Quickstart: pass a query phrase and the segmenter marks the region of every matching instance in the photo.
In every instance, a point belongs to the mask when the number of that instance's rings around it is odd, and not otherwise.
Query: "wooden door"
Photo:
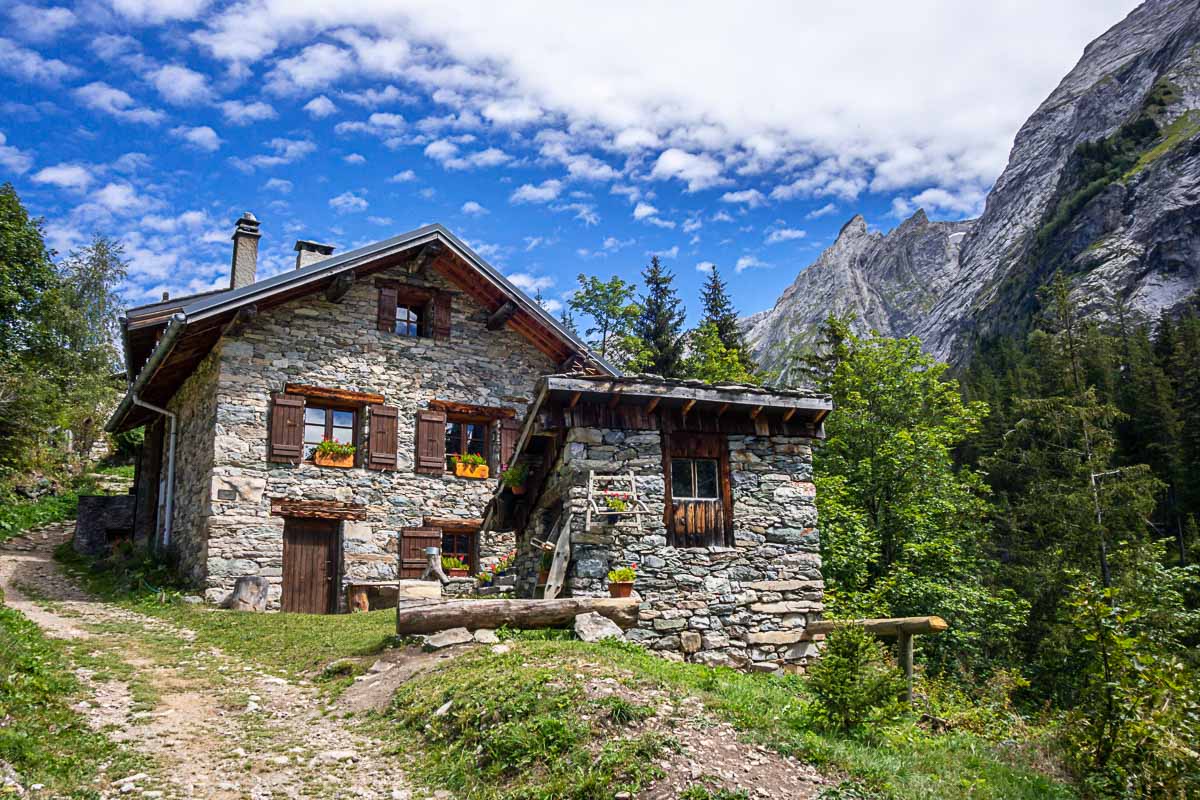
[[[729,546],[733,544],[732,499],[727,442],[723,435],[672,432],[664,437],[664,466],[666,489],[666,521],[670,544],[677,547]]]
[[[423,527],[402,529],[400,544],[400,573],[399,577],[403,579],[412,578],[418,579],[422,577],[428,565],[428,559],[424,551],[428,547],[442,547],[442,529],[437,527]]]
[[[288,612],[325,614],[336,611],[339,550],[338,522],[334,520],[311,519],[290,517],[285,520],[284,538],[282,611]]]

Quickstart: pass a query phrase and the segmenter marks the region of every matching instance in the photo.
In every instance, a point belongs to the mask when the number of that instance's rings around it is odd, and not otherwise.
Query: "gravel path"
[[[395,759],[380,753],[381,746],[321,699],[314,687],[281,678],[214,648],[198,645],[192,631],[106,603],[87,595],[59,570],[51,555],[55,546],[71,537],[72,524],[46,526],[0,545],[0,584],[8,603],[40,626],[49,635],[69,641],[71,651],[88,655],[89,666],[71,665],[92,695],[76,707],[94,727],[150,756],[159,767],[155,775],[111,777],[110,796],[273,800],[285,798],[376,798],[403,800],[414,796]],[[93,662],[106,663],[122,665],[120,670],[98,670]],[[139,691],[152,700],[138,702]],[[102,672],[120,675],[97,679]]]

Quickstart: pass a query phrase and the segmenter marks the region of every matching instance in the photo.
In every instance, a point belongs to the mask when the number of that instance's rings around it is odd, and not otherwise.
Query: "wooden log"
[[[513,317],[518,309],[517,304],[510,300],[502,304],[502,305],[489,315],[486,325],[487,330],[492,331],[496,331],[504,328],[509,319]]]
[[[897,636],[902,633],[910,635],[923,634],[938,634],[949,627],[945,620],[937,616],[923,616],[919,617],[846,620],[824,620],[808,624],[805,630],[807,634],[819,634],[828,633],[839,625],[854,625],[863,627],[873,634],[886,637]]]
[[[913,634],[900,630],[898,641],[900,662],[906,681],[906,702],[912,704],[913,692],[913,673],[914,669],[913,658],[914,651],[913,646]]]
[[[503,626],[520,629],[529,629],[555,627],[571,623],[576,615],[596,612],[613,621],[623,629],[634,627],[637,623],[639,600],[632,598],[603,598],[572,597],[550,600],[519,599],[463,600],[428,605],[412,606],[397,610],[397,634],[427,634],[458,627],[495,629]]]
[[[332,280],[325,290],[325,296],[328,301],[334,303],[340,303],[354,285],[355,277],[353,272],[347,272],[339,275]]]

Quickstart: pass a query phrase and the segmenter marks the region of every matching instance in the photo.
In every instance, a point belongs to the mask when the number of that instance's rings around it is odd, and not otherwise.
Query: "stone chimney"
[[[252,213],[247,210],[238,221],[232,237],[234,243],[231,270],[231,289],[237,289],[255,283],[258,245],[261,235],[259,231],[259,222]]]
[[[294,248],[297,253],[296,260],[296,269],[300,269],[309,265],[323,260],[331,256],[335,250],[334,246],[307,240],[297,240]]]

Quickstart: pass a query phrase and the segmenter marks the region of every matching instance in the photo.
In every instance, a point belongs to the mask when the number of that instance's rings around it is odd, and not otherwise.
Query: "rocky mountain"
[[[1039,312],[1037,292],[1059,270],[1069,276],[1081,306],[1093,316],[1110,316],[1119,303],[1133,315],[1149,319],[1177,306],[1200,287],[1200,3],[1195,0],[1149,0],[1086,48],[1081,60],[1019,130],[1007,165],[988,196],[979,220],[956,223],[931,222],[920,212],[887,235],[869,234],[860,217],[851,220],[836,241],[779,299],[774,308],[747,319],[747,338],[761,364],[778,369],[786,359],[786,343],[811,339],[816,324],[830,311],[855,310],[862,326],[893,335],[915,334],[939,357],[962,363],[980,338],[1022,334]]]

